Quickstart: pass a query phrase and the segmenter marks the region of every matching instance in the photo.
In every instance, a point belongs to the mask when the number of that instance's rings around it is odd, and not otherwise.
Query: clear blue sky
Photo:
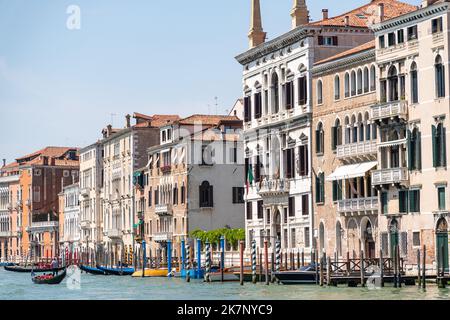
[[[250,0],[196,0],[192,1],[120,0],[0,0],[0,159],[5,158],[9,161],[47,145],[87,146],[98,138],[102,128],[111,122],[111,113],[118,114],[114,118],[114,127],[124,126],[124,115],[135,111],[147,114],[164,113],[187,115],[193,113],[215,112],[215,96],[219,97],[219,112],[225,112],[241,94],[241,67],[233,58],[247,49],[247,34],[249,27]],[[289,30],[292,0],[261,0],[264,28],[270,39]],[[308,0],[311,17],[315,20],[320,18],[322,8],[328,8],[333,16],[365,3],[370,0]],[[70,31],[66,27],[67,7],[74,4],[81,8],[81,30]],[[421,0],[407,0],[413,4],[419,4]]]

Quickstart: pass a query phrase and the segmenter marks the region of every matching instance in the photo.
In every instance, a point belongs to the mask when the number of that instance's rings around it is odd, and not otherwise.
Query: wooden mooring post
[[[244,241],[240,241],[240,285],[243,286],[244,284]]]
[[[380,256],[379,260],[380,270],[380,286],[383,287],[384,287],[384,265],[383,250],[380,250]]]
[[[331,259],[332,258],[328,257],[327,262],[327,285],[330,286],[331,286]]]
[[[423,252],[422,267],[422,288],[425,289],[426,289],[426,247],[424,244],[423,248]]]
[[[444,288],[446,287],[445,274],[445,262],[443,258],[444,256],[444,246],[440,246],[442,247],[438,248],[439,251],[437,265],[437,277],[438,287],[440,288]]]
[[[360,276],[361,286],[364,287],[365,285],[365,273],[364,258],[364,254],[363,250],[361,250],[360,255]]]
[[[320,260],[320,286],[323,286],[324,284],[324,268],[326,257],[326,253],[324,252]]]
[[[419,248],[417,251],[417,260],[418,276],[418,285],[420,289],[421,286],[421,265],[420,261],[421,257],[420,250]]]

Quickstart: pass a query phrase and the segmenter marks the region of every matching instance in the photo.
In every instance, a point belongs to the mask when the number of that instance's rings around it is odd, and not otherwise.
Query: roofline
[[[90,149],[93,149],[94,147],[101,146],[103,144],[103,140],[100,140],[98,141],[80,149],[79,150],[80,156],[83,152],[84,153]]]
[[[376,53],[375,48],[369,48],[369,49],[352,54],[329,61],[316,65],[312,68],[312,72],[313,76],[330,73],[338,69],[348,68],[349,66],[358,62],[364,61],[371,60],[375,61]]]

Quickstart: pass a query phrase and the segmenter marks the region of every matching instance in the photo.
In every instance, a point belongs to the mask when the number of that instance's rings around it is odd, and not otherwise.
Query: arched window
[[[437,168],[438,167],[446,167],[446,130],[441,122],[436,126],[432,125],[432,130],[433,152],[433,166]]]
[[[445,68],[442,62],[442,59],[440,55],[438,55],[435,61],[435,75],[436,81],[435,79],[436,85],[435,83],[436,89],[436,95],[438,98],[445,97]]]
[[[321,222],[319,228],[319,252],[322,252],[325,248],[325,233],[324,226],[323,222]]]
[[[337,75],[336,74],[334,81],[334,92],[335,100],[339,100],[340,98],[340,77]]]
[[[358,94],[362,94],[363,90],[363,74],[361,69],[360,68],[357,72],[357,92]]]
[[[359,113],[358,118],[359,135],[359,140],[360,142],[364,141],[365,135],[364,128],[364,124],[361,113],[360,115]]]
[[[199,201],[199,205],[201,208],[205,208],[205,207],[209,208],[213,207],[213,186],[210,185],[208,181],[203,181],[199,188],[199,194],[200,198]]]
[[[358,141],[358,126],[356,122],[356,117],[354,116],[352,116],[351,126],[352,130],[352,143],[357,143]]]
[[[173,197],[173,201],[172,201],[174,205],[177,205],[178,203],[178,187],[176,183],[175,186],[174,186],[172,195]]]
[[[371,139],[372,124],[370,122],[369,118],[370,118],[368,113],[366,112],[365,114],[364,121],[366,128],[366,141],[370,141]]]
[[[279,112],[279,85],[278,76],[276,72],[275,71],[272,75],[271,90],[272,114],[273,113],[275,114]]]
[[[415,62],[413,62],[411,66],[410,74],[411,80],[411,103],[418,103],[418,75],[417,66]]]
[[[322,88],[323,90],[322,82],[320,79],[317,83],[317,104],[319,104],[319,105],[323,103],[323,93]]]
[[[323,154],[324,152],[324,132],[323,125],[320,121],[316,130],[316,153],[319,154]]]
[[[350,96],[350,77],[348,73],[346,73],[345,76],[345,85],[344,83],[345,96],[346,98]]]
[[[345,119],[345,143],[347,144],[351,143],[351,132],[350,121],[348,117],[348,115]]]
[[[370,92],[369,91],[369,80],[370,82],[369,75],[369,70],[366,66],[364,69],[364,93]]]
[[[332,150],[336,150],[337,146],[342,145],[342,127],[339,119],[336,119],[335,125],[332,129]]]
[[[351,74],[351,94],[352,96],[356,95],[356,75],[355,71],[352,71]]]
[[[370,69],[370,89],[371,91],[375,91],[376,89],[376,70],[374,65],[372,65]]]
[[[393,66],[389,69],[388,78],[389,97],[389,101],[397,101],[399,100],[398,81],[398,77],[397,70],[395,66]]]
[[[324,203],[325,195],[325,176],[323,172],[320,172],[316,177],[316,203]]]

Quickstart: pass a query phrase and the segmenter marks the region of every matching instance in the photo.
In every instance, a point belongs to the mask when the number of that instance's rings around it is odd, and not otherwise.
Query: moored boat
[[[0,268],[1,267],[9,266],[7,267],[12,266],[18,265],[17,264],[10,262],[1,262],[0,264]]]
[[[144,276],[145,277],[167,277],[168,275],[168,269],[145,269]],[[132,274],[132,277],[143,277],[143,272],[142,270],[138,270]]]
[[[105,271],[101,270],[97,268],[88,266],[80,265],[79,268],[84,272],[95,275],[106,275]]]
[[[64,270],[61,274],[53,276],[54,275],[43,275],[33,276],[32,279],[33,283],[38,284],[42,284],[55,285],[59,284],[63,281],[66,276],[66,269],[64,269]]]
[[[30,266],[28,267],[24,267],[15,265],[13,266],[4,266],[5,271],[9,271],[23,273],[31,273],[32,271],[37,272],[57,272],[61,271],[65,269],[65,267],[55,268],[38,268]]]
[[[99,266],[97,266],[97,270],[98,269],[105,272],[105,274],[109,275],[126,276],[131,275],[135,272],[135,268],[123,267],[110,268]]]
[[[312,265],[307,266],[303,267],[296,271],[283,271],[274,273],[275,277],[283,284],[315,284],[317,280],[317,274],[315,265]]]

